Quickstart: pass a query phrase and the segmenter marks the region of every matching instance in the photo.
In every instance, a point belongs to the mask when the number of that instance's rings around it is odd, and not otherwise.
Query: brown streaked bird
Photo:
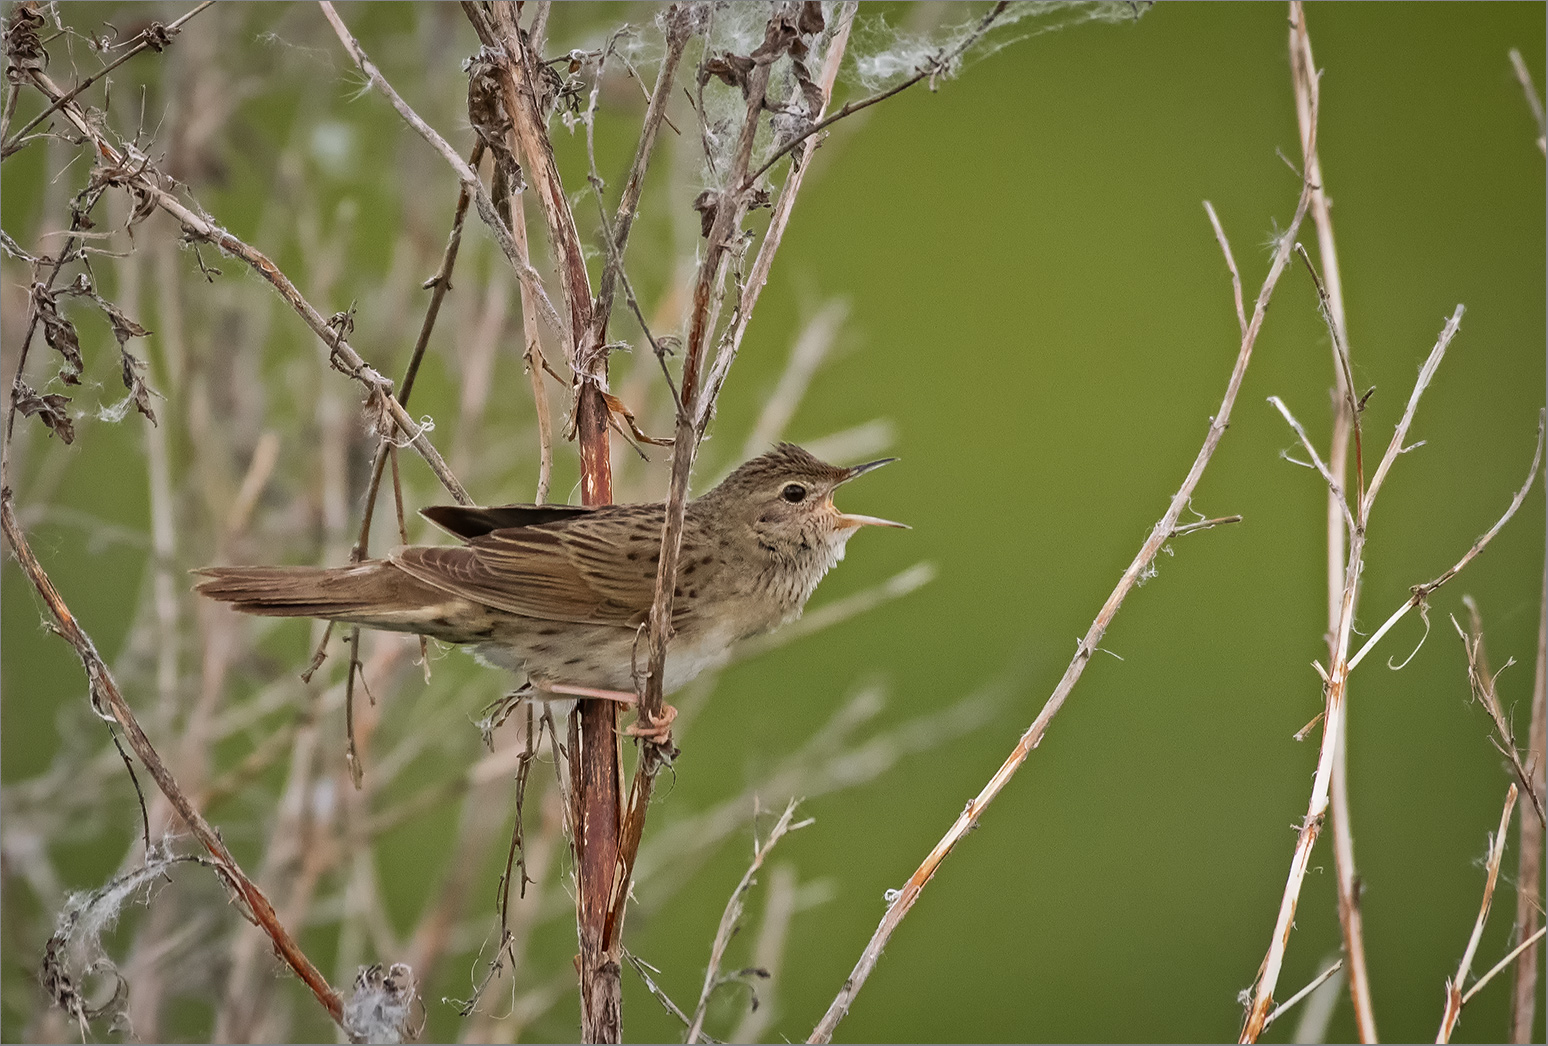
[[[249,614],[321,618],[469,645],[482,660],[517,672],[537,691],[627,700],[632,694],[636,638],[652,604],[665,512],[663,502],[586,508],[566,505],[428,508],[421,515],[463,541],[459,546],[405,546],[387,557],[342,567],[211,567],[200,571],[199,592]],[[671,692],[726,658],[736,641],[771,630],[799,616],[821,578],[843,558],[847,541],[864,525],[906,526],[874,517],[841,513],[832,502],[836,487],[896,458],[847,468],[826,464],[802,448],[786,443],[741,465],[719,485],[686,506],[663,691]]]

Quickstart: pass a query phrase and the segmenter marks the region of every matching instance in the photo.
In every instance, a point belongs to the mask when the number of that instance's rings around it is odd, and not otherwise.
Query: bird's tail
[[[283,617],[313,617],[399,631],[438,634],[437,624],[443,624],[449,595],[410,576],[388,560],[372,560],[347,567],[284,567],[244,566],[204,568],[195,572],[203,577],[195,587],[200,594],[227,603],[242,613]]]

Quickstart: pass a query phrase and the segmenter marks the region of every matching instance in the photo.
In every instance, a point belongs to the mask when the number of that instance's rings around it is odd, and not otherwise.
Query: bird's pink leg
[[[537,689],[557,694],[613,701],[626,705],[638,705],[639,698],[635,693],[629,692],[534,681],[533,686]],[[673,706],[664,704],[661,711],[661,717],[645,726],[638,720],[626,728],[626,734],[647,739],[659,745],[667,745],[670,740],[670,728],[678,712]]]
[[[629,692],[534,681],[533,685],[537,689],[557,694],[608,700],[627,705],[637,704],[639,698],[634,692]]]

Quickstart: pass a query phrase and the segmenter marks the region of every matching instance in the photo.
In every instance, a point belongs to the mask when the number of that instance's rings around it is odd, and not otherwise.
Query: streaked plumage
[[[533,680],[632,692],[635,647],[654,595],[665,507],[656,503],[587,508],[570,506],[436,507],[423,511],[424,516],[464,542],[455,546],[406,546],[386,558],[345,567],[214,567],[205,569],[197,591],[248,613],[273,616],[310,616],[432,637],[473,647],[481,657]],[[836,486],[886,461],[848,468],[827,465],[796,445],[783,445],[746,463],[686,508],[665,683],[669,693],[724,657],[737,640],[776,628],[799,614],[819,581],[843,556],[848,538],[864,523],[898,526],[883,520],[840,514],[831,501]]]

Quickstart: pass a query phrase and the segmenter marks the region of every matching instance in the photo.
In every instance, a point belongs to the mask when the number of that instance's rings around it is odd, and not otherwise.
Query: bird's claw
[[[671,742],[671,726],[678,714],[674,706],[663,704],[659,717],[648,722],[642,716],[626,728],[626,733],[630,736],[643,739],[664,747],[669,746]]]

